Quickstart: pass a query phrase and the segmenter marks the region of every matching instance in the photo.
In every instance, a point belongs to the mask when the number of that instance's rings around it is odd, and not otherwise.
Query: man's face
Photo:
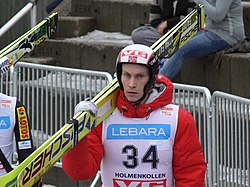
[[[122,85],[123,83],[125,97],[131,102],[135,102],[139,100],[143,95],[144,92],[143,91],[145,84],[148,82],[149,78],[149,73],[147,67],[142,65],[134,64],[123,64],[122,67],[122,72],[121,79]]]

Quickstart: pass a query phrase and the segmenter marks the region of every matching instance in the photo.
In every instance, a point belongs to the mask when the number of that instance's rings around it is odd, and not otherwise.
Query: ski
[[[16,186],[20,187],[27,186],[31,186],[37,182],[61,157],[64,154],[76,145],[78,141],[79,141],[114,111],[116,102],[117,95],[119,91],[119,84],[116,78],[91,100],[96,103],[98,109],[97,116],[87,111],[82,111],[77,114],[55,134],[44,143],[18,166],[14,170],[0,178],[1,184],[5,187],[12,187]],[[204,22],[204,14],[201,5],[200,9],[195,9],[178,24],[150,47],[156,52],[159,57],[168,55],[170,56],[197,32],[202,26]]]
[[[163,36],[150,47],[157,53],[157,54],[159,58],[169,58],[191,38],[201,29],[204,27],[205,23],[204,5],[199,4],[201,5],[198,6],[194,9],[183,19],[177,24],[167,33]]]
[[[7,72],[11,66],[15,65],[22,57],[33,50],[35,46],[39,45],[43,41],[48,38],[51,38],[56,31],[57,30],[58,18],[58,13],[53,13],[47,18],[43,20],[34,27],[29,30],[11,43],[0,51],[0,74],[1,76]]]
[[[106,117],[112,113],[115,108],[116,99],[119,89],[118,83],[115,79],[91,100],[97,104],[98,110],[98,117],[95,116],[89,112],[81,112],[76,115],[69,123],[65,125],[49,139],[44,143],[18,166],[12,171],[8,173],[0,178],[1,183],[4,187],[25,186],[31,186],[37,182],[45,172],[47,172],[61,157],[61,156],[71,148],[80,140],[90,132],[95,126],[97,124],[101,123]]]

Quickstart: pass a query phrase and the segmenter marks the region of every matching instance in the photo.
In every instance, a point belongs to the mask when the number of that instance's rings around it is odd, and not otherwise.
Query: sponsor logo
[[[1,100],[1,108],[11,108],[11,100]]]
[[[128,58],[128,62],[137,62],[137,57],[135,56],[129,56]]]
[[[20,175],[22,176],[21,183],[22,186],[29,186],[29,182],[36,177],[40,178],[40,177],[48,168],[52,167],[54,163],[58,160],[69,146],[72,146],[72,141],[74,138],[73,131],[73,127],[71,126],[66,129],[65,130],[63,134],[51,142],[47,148],[39,154],[37,156],[29,165],[25,167],[25,168]],[[92,129],[95,127],[94,123],[94,117],[88,119],[86,114],[83,119],[78,125],[78,134],[84,133],[86,134]]]
[[[10,117],[8,116],[0,116],[0,129],[6,129],[10,128],[11,124],[10,121]]]
[[[25,149],[30,149],[31,147],[31,141],[29,140],[25,141],[18,142],[18,146],[20,150]]]
[[[185,33],[186,34],[182,36],[180,44],[181,43],[182,44],[186,43],[188,39],[192,37],[193,35],[197,33],[199,28],[198,25],[195,25],[192,29],[191,27],[189,31]]]
[[[173,114],[173,108],[169,107],[161,107],[161,112],[160,113],[164,115],[172,116]]]
[[[121,57],[128,56],[130,56],[130,59],[133,55],[135,57],[139,57],[147,59],[148,58],[148,54],[146,52],[137,50],[125,50],[127,51],[123,51],[123,54],[122,52]]]
[[[120,179],[124,178],[129,179],[127,178],[134,179],[152,179],[150,180],[154,179],[158,179],[158,180],[166,178],[166,173],[150,173],[144,174],[146,173],[139,173],[141,174],[137,173],[138,174],[134,173],[125,173],[115,172],[115,178],[119,178]]]
[[[114,187],[166,187],[166,179],[162,180],[152,180],[148,181],[142,180],[144,181],[140,180],[127,180],[113,179],[113,181]]]
[[[164,110],[173,111],[173,108],[171,107],[167,107],[163,106],[165,107],[161,107],[161,110]]]
[[[110,124],[112,125],[108,126],[107,133],[107,138],[108,140],[117,139],[138,139],[157,140],[165,140],[169,138],[170,136],[170,132],[171,126],[168,124],[154,124],[150,125],[136,124]]]
[[[28,121],[27,115],[24,107],[22,106],[23,107],[18,107],[17,109],[18,119],[19,127],[20,139],[23,140],[30,139],[30,134],[29,130]]]
[[[56,157],[58,157],[58,152],[59,154],[61,150],[70,143],[73,137],[72,127],[70,127],[60,136],[55,140],[54,139],[53,143],[37,156],[23,171],[24,172],[23,175],[22,182],[21,182],[23,186],[28,186],[28,184],[27,184],[32,178],[40,176],[39,175],[39,173],[43,173],[44,172],[43,168],[49,168],[53,166],[53,159]]]

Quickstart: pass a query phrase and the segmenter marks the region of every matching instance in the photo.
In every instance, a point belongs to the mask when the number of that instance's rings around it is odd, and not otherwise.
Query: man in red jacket
[[[172,93],[173,85],[170,80],[158,73],[159,71],[159,62],[153,50],[144,45],[138,44],[133,44],[122,49],[117,59],[116,68],[116,74],[120,87],[115,109],[113,113],[108,117],[76,145],[76,146],[63,156],[62,165],[64,170],[69,177],[75,180],[83,180],[88,179],[94,176],[101,166],[102,184],[103,187],[121,187],[125,186],[142,187],[148,186],[177,187],[203,187],[206,167],[200,143],[198,137],[195,123],[191,114],[176,105],[172,105]],[[75,108],[75,113],[84,110],[90,110],[95,113],[98,110],[95,104],[89,101],[81,101]]]

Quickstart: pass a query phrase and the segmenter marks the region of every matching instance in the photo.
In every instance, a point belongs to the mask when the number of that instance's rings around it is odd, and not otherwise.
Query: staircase
[[[130,35],[133,29],[144,23],[148,23],[150,4],[150,0],[64,0],[54,11],[59,12],[59,23],[58,32],[54,39],[47,40],[37,47],[31,55],[32,58],[25,58],[24,61],[28,61],[36,63],[41,63],[60,66],[87,69],[91,70],[106,71],[113,75],[116,58],[121,48],[133,43]],[[174,82],[206,86],[212,91],[219,90],[245,97],[250,98],[250,84],[248,84],[250,77],[249,71],[250,71],[250,53],[233,53],[223,55],[219,67],[214,54],[207,57],[192,60],[184,65],[183,69],[175,79]],[[246,36],[250,39],[250,2],[244,1],[244,19]],[[215,76],[218,81],[214,82]]]
[[[133,29],[137,27],[142,23],[148,22],[148,14],[150,6],[150,0],[83,0],[65,0],[54,10],[59,12],[59,19],[58,32],[54,39],[47,40],[37,47],[32,54],[32,57],[41,57],[48,56],[53,58],[54,62],[41,62],[43,63],[61,66],[94,70],[105,71],[113,74],[117,55],[122,48],[132,43],[130,35]],[[32,61],[34,59],[29,58],[28,61]],[[71,8],[65,8],[71,6]]]

